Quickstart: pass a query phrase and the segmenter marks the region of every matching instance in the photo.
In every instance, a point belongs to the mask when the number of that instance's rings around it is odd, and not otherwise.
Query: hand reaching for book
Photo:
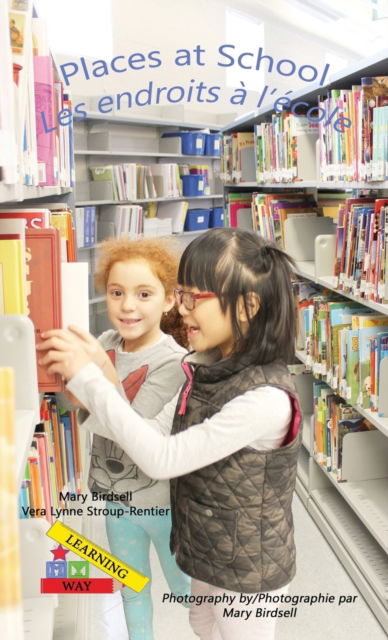
[[[97,339],[89,333],[74,325],[70,325],[69,329],[81,342],[83,347],[88,355],[95,364],[101,368],[105,376],[108,379],[116,385],[120,384],[115,368],[106,352]]]
[[[117,374],[113,365],[108,356],[97,340],[92,336],[78,327],[70,326],[68,331],[61,329],[53,329],[42,334],[44,341],[37,346],[38,350],[47,352],[38,363],[48,367],[48,373],[58,373],[68,380],[74,376],[82,367],[92,361],[101,368],[107,378],[116,385],[120,384]]]
[[[92,361],[92,359],[84,348],[82,341],[73,334],[62,329],[53,329],[42,333],[43,342],[36,346],[37,351],[45,352],[38,361],[39,365],[46,366],[49,374],[53,373],[57,373],[61,375],[67,380],[71,379],[84,366]]]

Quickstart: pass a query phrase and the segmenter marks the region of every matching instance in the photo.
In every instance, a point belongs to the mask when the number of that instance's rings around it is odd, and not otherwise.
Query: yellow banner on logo
[[[48,536],[111,576],[137,592],[141,591],[149,581],[149,578],[140,573],[123,562],[102,548],[76,532],[59,521],[56,521],[47,532]]]

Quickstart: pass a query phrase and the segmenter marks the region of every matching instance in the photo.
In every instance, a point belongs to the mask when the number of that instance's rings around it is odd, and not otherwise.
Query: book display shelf
[[[223,206],[222,182],[219,178],[220,146],[219,125],[205,125],[201,123],[185,123],[163,118],[151,120],[96,113],[91,113],[85,120],[74,123],[75,168],[76,177],[75,206],[87,210],[93,209],[96,222],[94,240],[88,246],[78,247],[80,259],[90,261],[90,325],[92,333],[98,335],[108,327],[105,312],[104,297],[94,292],[93,273],[97,258],[99,242],[110,236],[117,235],[117,223],[113,222],[117,210],[128,205],[138,205],[142,210],[141,216],[145,214],[154,220],[174,216],[172,234],[183,247],[201,231],[201,214],[209,215],[209,211]],[[132,190],[136,192],[137,197],[123,199],[123,194],[118,193],[112,180],[92,180],[94,167],[127,166],[132,163]],[[177,173],[179,165],[185,165],[198,174],[187,178],[188,184],[173,189],[174,195],[160,195],[169,186],[161,173],[160,178],[145,176],[148,166],[154,175],[159,171],[156,165],[173,165],[173,173]],[[194,229],[183,231],[183,221],[187,211],[196,211],[198,222],[194,220]],[[147,235],[171,235],[171,226],[151,232]],[[202,137],[202,130],[210,131],[212,144],[210,148]],[[204,176],[204,188],[197,185],[198,180]],[[205,154],[197,152],[202,142]],[[138,170],[134,165],[143,167],[141,177]],[[123,182],[131,180],[128,173]],[[137,232],[132,231],[131,236],[136,238]]]
[[[388,418],[354,403],[353,407],[376,427],[376,431],[354,433],[350,438],[344,438],[343,461],[343,482],[338,482],[335,474],[318,463],[314,455],[314,424],[313,383],[319,371],[305,351],[297,351],[297,357],[306,367],[305,373],[295,376],[304,414],[303,443],[299,461],[296,491],[307,509],[348,572],[386,632],[388,632],[388,559],[388,513],[387,508],[388,482]],[[349,197],[356,197],[367,188],[377,198],[386,198],[388,193],[388,180],[360,181],[335,179],[322,181],[318,161],[316,165],[316,180],[297,180],[293,182],[258,182],[252,180],[251,159],[239,167],[240,173],[234,174],[234,181],[224,176],[224,191],[226,199],[230,192],[244,193],[261,192],[281,194],[285,190],[307,190],[317,196],[321,190],[338,191],[350,190]],[[325,87],[311,87],[289,95],[291,104],[301,99],[310,106],[317,105],[320,96],[333,89],[350,89],[352,85],[359,85],[362,77],[388,76],[388,50],[374,57],[355,64],[343,73],[333,75]],[[323,235],[310,237],[314,259],[297,262],[298,274],[304,279],[336,292],[338,278],[334,276],[335,231],[322,231]],[[258,127],[261,123],[270,122],[275,106],[271,104],[223,128],[223,133],[229,136],[234,133],[260,131]],[[340,295],[388,317],[388,305],[341,291]],[[385,395],[388,388],[387,366],[381,366],[380,395]],[[255,138],[255,148],[251,149],[257,167],[258,144]],[[388,299],[388,284],[386,280],[383,299]],[[318,140],[316,157],[321,158]],[[292,256],[292,245],[286,248]],[[388,416],[384,399],[384,415]]]
[[[38,391],[34,327],[28,316],[16,315],[2,315],[0,319],[0,366],[13,368],[15,378],[15,401],[16,409],[15,432],[15,442],[17,486],[20,487],[35,427],[40,418],[39,409],[39,395]],[[25,637],[51,640],[54,626],[54,613],[57,602],[57,596],[40,596],[39,591],[39,577],[45,575],[45,562],[49,556],[50,540],[45,534],[49,526],[47,521],[40,518],[19,521],[20,561],[22,584]]]
[[[48,432],[35,434],[36,427],[41,421],[40,409],[43,391],[56,392],[63,387],[59,377],[44,378],[41,367],[37,366],[35,345],[36,337],[44,328],[65,326],[71,321],[79,323],[82,315],[84,328],[87,329],[88,305],[81,302],[87,297],[87,267],[69,257],[71,217],[69,210],[74,210],[72,127],[51,127],[61,109],[71,106],[57,72],[57,67],[48,47],[43,20],[37,17],[31,0],[20,3],[0,3],[0,48],[3,69],[0,108],[0,196],[2,248],[0,259],[0,367],[11,368],[14,380],[15,430],[13,446],[15,452],[15,494],[3,506],[3,517],[8,507],[18,514],[24,488],[25,505],[34,507],[45,506],[48,512],[57,477],[53,459],[48,454]],[[46,562],[51,559],[52,541],[45,535],[50,525],[44,517],[29,517],[18,520],[19,553],[12,549],[19,562],[10,568],[6,563],[10,585],[14,582],[12,574],[17,571],[21,576],[24,637],[33,640],[52,640],[54,629],[54,617],[59,598],[55,595],[41,594],[40,581],[46,574]],[[9,24],[13,19],[22,37],[22,48],[9,39]],[[7,626],[7,610],[0,610],[3,637],[21,637]],[[32,486],[34,480],[44,502],[30,500],[28,483]],[[67,212],[67,230],[54,228],[62,210]],[[46,460],[46,485],[42,487],[43,469]],[[28,477],[31,464],[35,464],[36,475]],[[41,116],[43,111],[49,131],[45,130]],[[59,452],[61,457],[65,446],[64,436]],[[1,538],[6,547],[11,538]],[[2,526],[6,531],[7,518],[3,518]],[[79,294],[80,304],[73,301]],[[72,314],[77,307],[78,319]],[[2,491],[4,495],[7,488],[5,481]],[[38,441],[43,447],[38,451]]]

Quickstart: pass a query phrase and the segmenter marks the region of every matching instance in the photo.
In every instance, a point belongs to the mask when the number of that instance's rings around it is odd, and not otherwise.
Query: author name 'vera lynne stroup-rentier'
[[[86,515],[95,516],[108,515],[110,514],[116,517],[121,517],[125,515],[154,516],[160,515],[164,516],[169,513],[171,507],[161,507],[155,506],[147,508],[140,508],[131,505],[127,507],[118,504],[117,507],[112,507],[108,508],[89,505],[86,509]],[[93,501],[107,500],[111,502],[130,502],[132,498],[132,492],[128,491],[120,494],[111,492],[104,494],[93,492],[89,494],[83,493],[76,495],[69,492],[59,492],[59,499],[65,501],[77,502],[84,505],[88,497]],[[83,507],[69,507],[57,508],[52,506],[48,509],[42,508],[21,507],[22,512],[25,517],[43,517],[50,515],[55,518],[59,518],[62,516],[80,516],[84,515],[84,511]]]

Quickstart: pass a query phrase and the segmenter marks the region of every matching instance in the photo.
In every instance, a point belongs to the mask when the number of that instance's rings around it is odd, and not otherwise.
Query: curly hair
[[[139,259],[146,261],[152,271],[162,284],[167,296],[172,295],[177,283],[178,258],[173,252],[174,248],[173,244],[161,239],[142,238],[134,240],[126,238],[110,238],[103,242],[100,249],[98,262],[96,271],[94,275],[96,289],[105,294],[110,271],[115,263]],[[161,330],[172,335],[179,344],[187,348],[188,344],[187,335],[182,319],[175,306],[171,310],[162,316],[161,325]]]

